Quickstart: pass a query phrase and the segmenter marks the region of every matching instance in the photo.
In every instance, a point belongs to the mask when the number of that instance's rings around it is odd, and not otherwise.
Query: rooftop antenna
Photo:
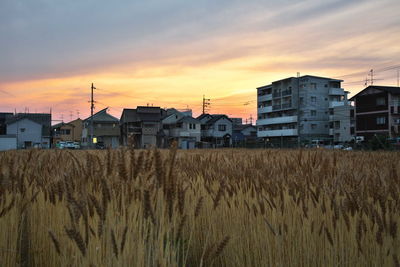
[[[374,76],[373,69],[371,69],[369,73],[369,76],[371,76],[371,85],[373,85],[374,81]]]

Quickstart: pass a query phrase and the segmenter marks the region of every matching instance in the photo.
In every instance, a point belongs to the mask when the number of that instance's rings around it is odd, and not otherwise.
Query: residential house
[[[334,118],[329,116],[334,113],[336,107],[347,106],[342,109],[350,109],[349,103],[347,99],[347,92],[341,86],[341,80],[308,75],[298,77],[292,77],[276,81],[271,84],[257,88],[257,103],[258,107],[257,132],[258,137],[262,138],[270,142],[288,146],[294,146],[300,143],[308,143],[314,140],[318,140],[333,143],[335,138],[338,140],[344,140],[349,136],[346,132],[346,138],[341,136],[344,130],[350,131],[350,121],[346,119],[340,122],[340,131],[330,131],[330,124]],[[344,112],[338,109],[337,114]],[[338,115],[334,120],[337,121]]]
[[[380,86],[371,85],[361,91],[349,100],[354,101],[355,131],[356,136],[360,136],[364,137],[364,140],[368,140],[377,135],[383,135],[389,138],[399,137],[400,113],[400,87]]]
[[[82,124],[83,124],[82,120],[78,118],[78,119],[75,120],[68,123],[66,123],[62,122],[52,126],[53,145],[60,141],[66,141],[81,142],[82,138],[82,131],[83,129]]]
[[[208,143],[213,147],[230,147],[232,144],[233,125],[232,121],[225,115],[220,115],[202,114],[197,118],[201,123],[201,141]]]
[[[42,148],[50,148],[51,132],[51,114],[35,113],[20,113],[15,115],[7,120],[7,135],[16,135],[17,148],[29,148],[33,147]]]
[[[249,142],[254,142],[257,138],[257,130],[256,126],[249,124],[240,124],[236,125],[233,125],[233,134],[232,139],[235,146],[245,145]]]
[[[165,116],[165,110],[159,107],[145,106],[139,106],[135,109],[124,109],[121,116],[120,122],[121,144],[125,146],[133,146],[137,148],[158,147],[164,147],[165,136],[162,130],[161,118]]]
[[[174,109],[169,109],[166,116],[162,120],[163,129],[168,145],[175,141],[177,142],[178,148],[183,149],[191,149],[195,148],[197,143],[201,141],[201,122],[193,117]]]
[[[91,147],[91,140],[92,122],[93,124],[93,141],[99,146],[107,148],[117,148],[119,145],[120,132],[119,127],[119,120],[107,112],[107,107],[84,120],[82,124],[82,141],[81,145],[85,147]]]

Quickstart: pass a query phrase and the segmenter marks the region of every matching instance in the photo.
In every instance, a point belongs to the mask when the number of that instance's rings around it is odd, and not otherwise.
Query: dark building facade
[[[383,135],[388,137],[386,138],[394,138],[399,137],[399,132],[400,116],[399,112],[400,100],[400,87],[376,86],[369,86],[351,98],[350,100],[354,102],[355,132],[355,136],[363,136],[367,141],[376,135]]]
[[[135,109],[124,109],[121,116],[120,123],[120,131],[121,135],[120,142],[122,146],[132,146],[137,148],[160,147],[164,147],[164,133],[163,135],[161,120],[166,114],[165,110],[159,107],[139,106]]]
[[[0,135],[5,135],[7,131],[7,123],[6,125],[7,120],[8,120],[13,117],[13,113],[2,113],[4,112],[0,113]]]

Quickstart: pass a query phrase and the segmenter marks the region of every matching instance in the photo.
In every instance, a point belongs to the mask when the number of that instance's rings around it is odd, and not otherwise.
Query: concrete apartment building
[[[372,84],[351,98],[350,100],[354,102],[355,130],[356,136],[363,136],[364,140],[368,141],[376,135],[384,135],[388,138],[395,138],[400,136],[400,87],[380,86],[372,86]]]
[[[276,81],[271,84],[257,88],[257,105],[258,109],[257,128],[257,136],[268,142],[279,144],[282,146],[295,146],[299,144],[303,145],[311,142],[314,140],[321,140],[325,142],[339,142],[350,141],[350,107],[347,97],[347,92],[341,88],[341,80],[307,75],[299,77],[292,77]]]
[[[166,115],[165,110],[159,107],[145,106],[139,106],[135,109],[124,109],[121,116],[120,122],[121,144],[125,146],[133,146],[137,148],[160,147],[164,147],[165,135],[162,130],[161,119]]]

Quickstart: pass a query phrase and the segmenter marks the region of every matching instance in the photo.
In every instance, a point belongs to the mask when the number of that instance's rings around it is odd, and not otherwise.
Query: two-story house
[[[17,148],[23,148],[25,149],[34,147],[39,148],[50,148],[51,132],[51,114],[37,113],[20,113],[13,116],[7,120],[7,135],[15,135],[16,138]]]
[[[201,141],[209,143],[214,147],[230,147],[232,144],[233,124],[231,120],[225,115],[220,115],[202,114],[197,118],[201,123]]]
[[[85,147],[90,147],[91,145],[94,149],[95,145],[91,141],[92,129],[93,131],[93,142],[102,147],[109,148],[117,148],[119,145],[120,130],[119,129],[119,120],[113,116],[107,113],[107,107],[84,120],[82,124],[82,141],[81,145]]]
[[[174,109],[169,109],[166,116],[162,119],[163,130],[165,134],[168,144],[170,144],[174,141],[176,141],[179,149],[192,149],[196,147],[196,143],[200,142],[201,138],[201,122],[186,113],[184,113]]]
[[[83,130],[82,124],[83,124],[82,120],[78,118],[78,119],[75,120],[67,123],[64,123],[64,122],[56,124],[52,126],[52,132],[53,142],[52,140],[53,145],[60,141],[66,141],[81,142],[82,136],[82,128]]]
[[[351,98],[350,100],[354,102],[355,130],[356,136],[363,136],[365,141],[372,138],[376,135],[383,135],[389,138],[399,137],[400,113],[400,87],[378,86],[371,85],[366,88]]]
[[[124,109],[121,116],[120,122],[121,144],[125,146],[132,146],[137,148],[158,147],[164,147],[164,135],[161,124],[161,119],[165,114],[165,110],[159,107],[145,106],[139,106],[135,109]]]

